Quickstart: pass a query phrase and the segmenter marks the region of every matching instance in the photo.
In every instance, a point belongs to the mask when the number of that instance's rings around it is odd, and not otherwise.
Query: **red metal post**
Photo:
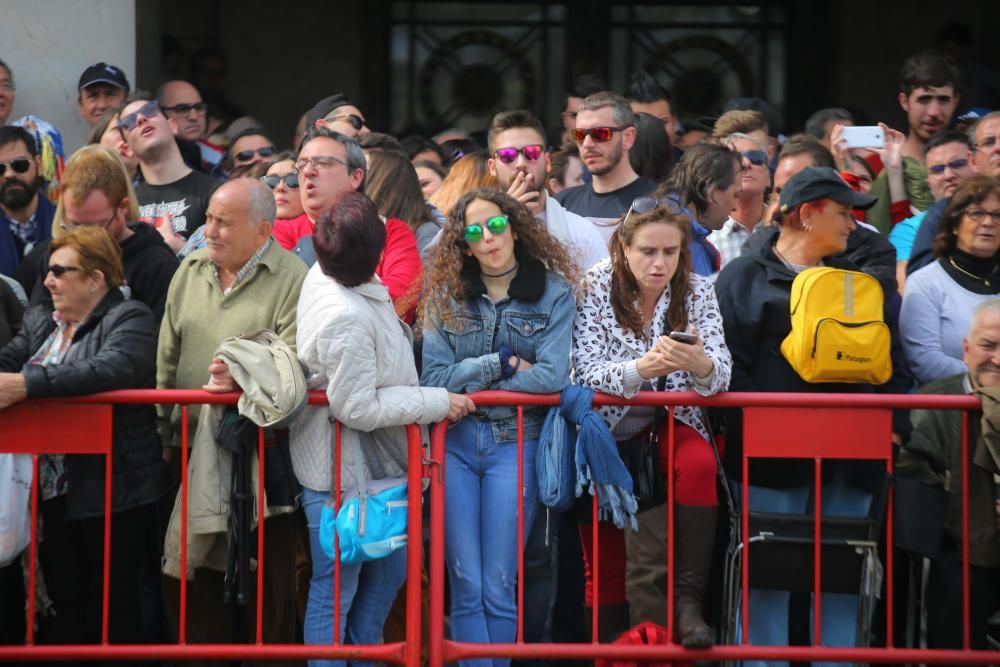
[[[262,620],[264,604],[264,553],[266,500],[265,499],[265,463],[266,459],[264,429],[258,426],[258,487],[257,491],[258,507],[258,517],[257,530],[258,534],[257,557],[257,583],[256,606],[256,645],[263,645],[263,624]],[[250,573],[241,573],[241,576],[246,576]]]
[[[422,453],[421,430],[415,425],[409,425],[407,429],[408,441],[408,518],[406,602],[405,654],[407,667],[420,667],[421,655],[421,570],[423,561],[422,542]]]
[[[340,645],[341,612],[340,607],[341,585],[341,563],[339,545],[339,536],[335,531],[334,538],[334,612],[333,645]],[[334,469],[334,488],[333,499],[335,516],[339,513],[342,489],[341,484],[341,425],[340,421],[334,421],[335,446],[333,471]]]
[[[813,595],[814,633],[813,645],[818,646],[822,644],[821,621],[821,599],[822,595],[821,574],[821,528],[822,506],[822,460],[819,456],[814,461],[814,494],[815,498],[814,519],[814,535],[813,539],[814,557],[814,591]]]
[[[188,582],[187,573],[188,524],[189,514],[188,482],[189,406],[185,404],[181,408],[181,517],[180,578],[179,587],[180,591],[179,602],[179,644],[186,645],[187,613],[187,586]]]
[[[600,572],[599,567],[600,556],[599,551],[599,504],[597,488],[595,484],[592,499],[592,532],[591,536],[592,542],[592,603],[592,643],[599,643],[599,608],[600,604],[599,593]]]
[[[675,464],[675,429],[673,415],[673,407],[667,407],[668,448],[667,457],[667,490],[668,518],[667,537],[668,541],[667,556],[667,640],[669,644],[673,642],[674,623],[675,549],[675,540],[676,534],[674,530],[675,522],[675,477],[673,473]],[[660,434],[653,434],[658,438]]]
[[[110,593],[111,529],[112,499],[112,460],[111,445],[109,441],[107,453],[105,455],[105,484],[104,545],[102,592],[102,622],[101,643],[106,646],[109,642],[109,615]]]
[[[517,643],[523,643],[523,609],[524,587],[524,524],[523,519],[525,515],[524,500],[524,470],[523,405],[518,405],[517,410],[517,457],[518,461],[517,496],[517,512],[516,516],[517,528],[518,561],[517,566],[517,626],[516,639]]]
[[[430,596],[429,604],[430,622],[430,634],[428,652],[430,667],[443,667],[445,663],[444,646],[444,580],[445,576],[444,557],[445,528],[444,515],[444,482],[445,438],[448,422],[440,422],[433,427],[431,441],[431,454],[432,464],[436,469],[430,480]]]
[[[968,485],[969,475],[968,461],[969,457],[969,412],[964,412],[962,420],[961,459],[962,463],[961,475],[962,501],[962,578],[963,620],[963,647],[968,650],[971,646],[970,639],[970,624],[971,620],[969,571],[970,563],[969,528],[969,489]]]

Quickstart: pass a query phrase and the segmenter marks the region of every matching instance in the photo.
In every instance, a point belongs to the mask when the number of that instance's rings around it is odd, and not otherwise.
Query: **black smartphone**
[[[696,334],[678,331],[671,331],[668,335],[668,337],[679,342],[691,345],[695,344],[699,337]]]

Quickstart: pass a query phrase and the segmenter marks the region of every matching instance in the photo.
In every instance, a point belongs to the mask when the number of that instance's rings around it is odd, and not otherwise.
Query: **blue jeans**
[[[340,619],[339,635],[341,642],[354,645],[382,644],[383,626],[393,603],[406,578],[407,548],[400,548],[385,558],[354,565],[341,564]],[[304,644],[333,645],[334,597],[334,563],[319,546],[319,527],[321,510],[330,493],[326,491],[317,491],[303,487],[303,506],[307,517],[312,563],[312,573],[303,630]],[[309,660],[310,667],[343,667],[345,661]],[[368,662],[351,662],[354,666],[374,666]]]
[[[451,588],[451,634],[454,641],[476,643],[513,643],[516,638],[517,617],[516,598],[518,548],[516,515],[519,496],[523,497],[525,540],[529,533],[537,506],[538,491],[534,468],[537,440],[524,440],[523,493],[517,487],[518,466],[516,442],[497,443],[494,439],[490,421],[467,417],[449,429],[446,442],[445,492],[446,496],[446,560]],[[463,667],[507,667],[508,659],[462,661]]]
[[[782,646],[788,644],[789,608],[791,593],[787,591],[751,589],[749,593],[750,620],[749,625],[749,644]],[[855,630],[858,600],[858,595],[838,593],[822,593],[821,598],[821,633],[823,646],[853,647],[856,643]],[[751,485],[749,489],[749,511],[797,514],[803,514],[811,510],[812,486],[776,489]],[[843,480],[839,479],[822,485],[822,516],[866,516],[872,497],[869,492],[846,485]],[[788,663],[776,661],[744,661],[744,667],[787,667]],[[817,662],[813,665],[834,667],[839,664]],[[810,602],[810,626],[812,627],[812,606]]]

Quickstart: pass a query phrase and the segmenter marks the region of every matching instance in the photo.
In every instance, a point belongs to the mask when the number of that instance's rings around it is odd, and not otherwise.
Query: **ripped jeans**
[[[516,442],[495,442],[490,421],[470,416],[449,428],[446,441],[445,491],[446,495],[446,560],[451,590],[450,628],[452,640],[473,643],[513,643],[516,638],[517,619],[516,596],[518,542],[516,514],[519,493],[517,488],[518,468]],[[524,440],[524,535],[527,539],[537,506],[538,491],[534,463],[537,440]],[[478,659],[461,661],[462,667],[507,667],[508,659]]]

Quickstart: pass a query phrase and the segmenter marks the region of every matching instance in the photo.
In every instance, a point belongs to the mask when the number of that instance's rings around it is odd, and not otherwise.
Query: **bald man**
[[[181,80],[173,80],[162,84],[157,91],[157,100],[165,115],[176,124],[175,134],[178,139],[197,143],[201,152],[201,159],[207,171],[211,171],[221,160],[224,154],[222,148],[208,142],[206,136],[208,132],[208,105],[203,100],[197,88],[189,82]]]
[[[302,262],[271,239],[271,228],[276,212],[272,191],[256,179],[237,179],[221,185],[212,196],[206,214],[205,233],[209,246],[184,258],[171,283],[158,343],[157,388],[197,389],[222,392],[236,389],[227,365],[213,354],[224,339],[266,329],[273,331],[295,349],[296,307],[302,282],[308,269]],[[287,546],[294,542],[295,515],[280,515],[268,519],[265,534],[265,588],[269,593],[265,611],[264,642],[285,644],[297,642],[293,551]],[[232,610],[222,605],[223,573],[201,567],[188,587],[189,603],[188,640],[193,643],[229,643],[237,636],[254,636],[253,624],[235,632]],[[160,407],[159,427],[167,453],[180,444],[180,408]],[[164,566],[169,622],[176,624],[179,563],[168,558]],[[188,432],[195,434],[200,410],[192,405]],[[248,604],[247,621],[255,618],[252,601]]]

